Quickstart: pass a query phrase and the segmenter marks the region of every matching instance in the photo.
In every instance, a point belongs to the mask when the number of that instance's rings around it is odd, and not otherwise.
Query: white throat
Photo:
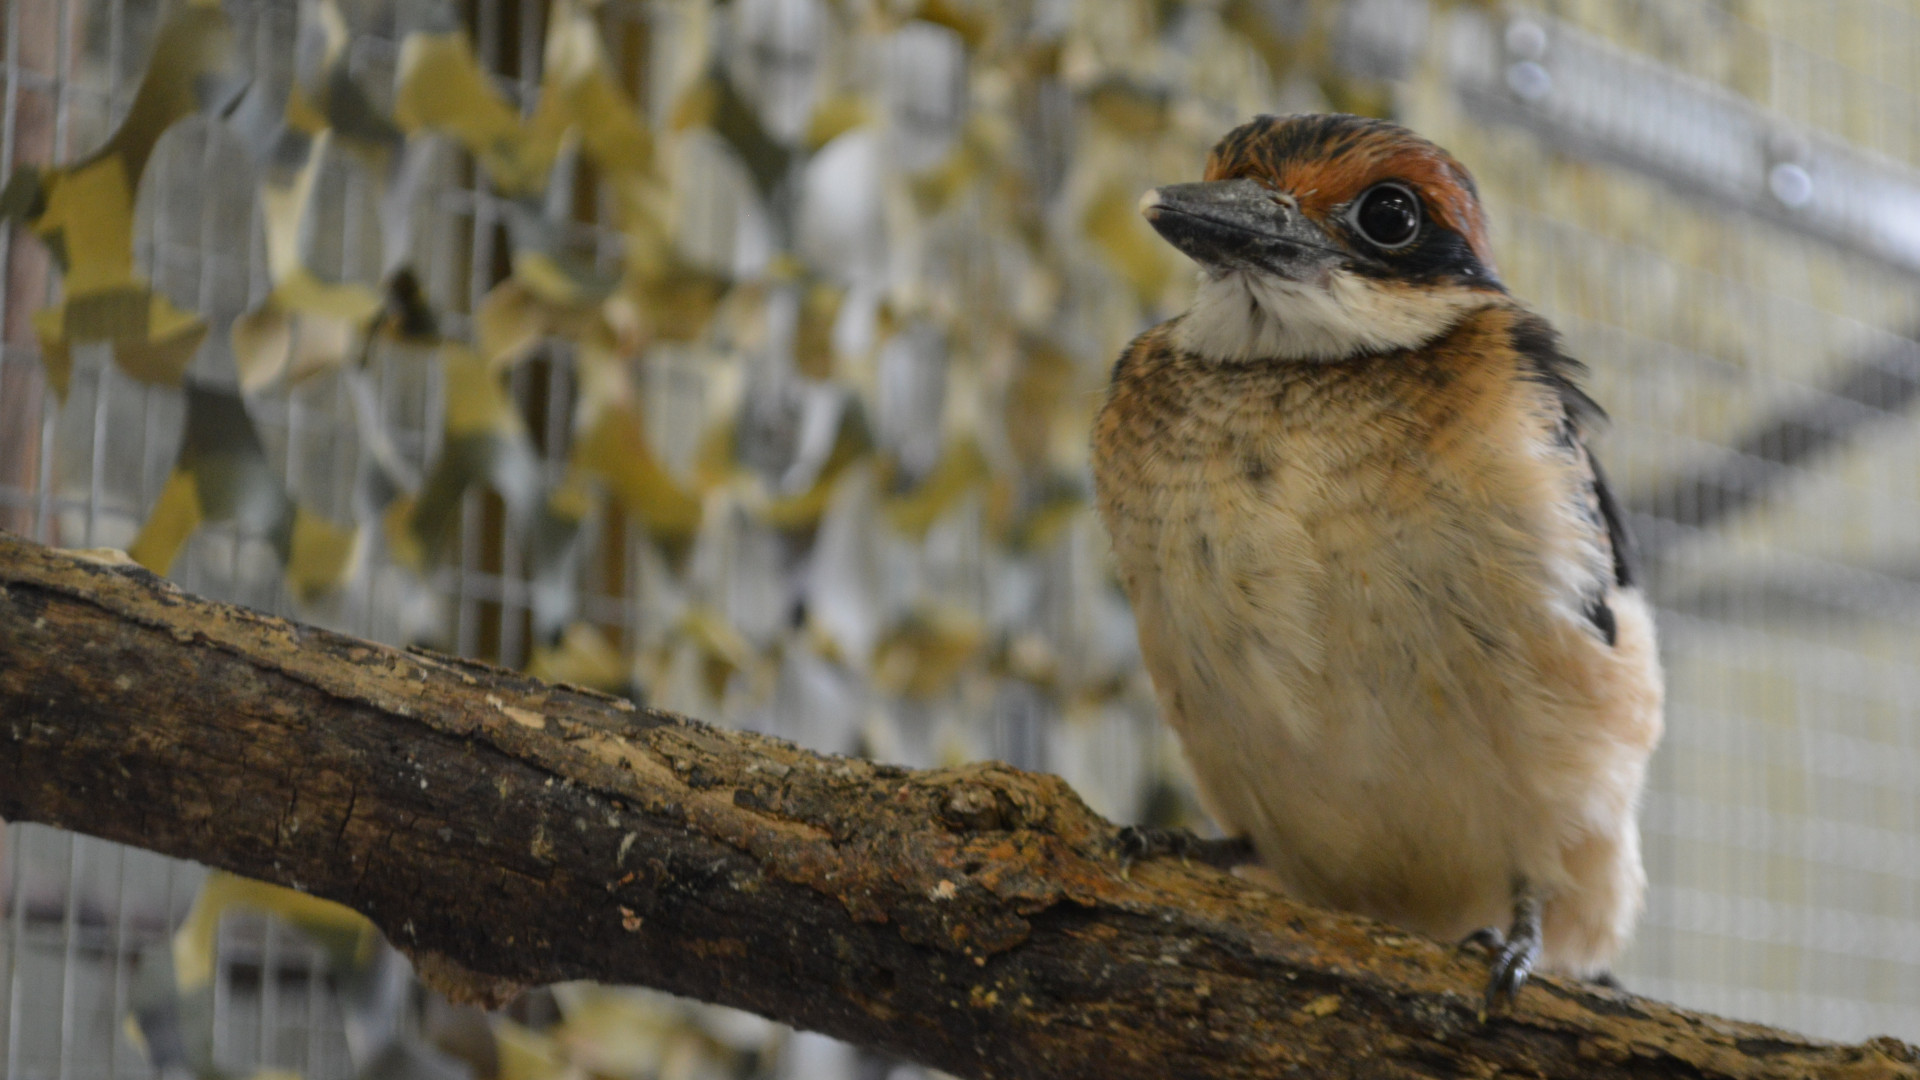
[[[1182,350],[1211,360],[1231,362],[1264,359],[1335,361],[1365,353],[1416,347],[1439,337],[1469,312],[1485,306],[1495,298],[1485,291],[1455,286],[1424,287],[1366,278],[1339,270],[1316,282],[1300,282],[1248,271],[1235,271],[1219,276],[1204,276],[1192,306],[1175,327],[1172,342]]]

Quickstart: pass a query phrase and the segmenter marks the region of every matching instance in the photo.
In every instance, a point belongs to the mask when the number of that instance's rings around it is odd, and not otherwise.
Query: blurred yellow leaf
[[[349,969],[371,960],[380,935],[371,922],[348,907],[286,888],[215,870],[210,872],[171,944],[176,984],[183,992],[207,985],[212,979],[218,928],[221,918],[232,909],[251,910],[271,914],[298,928],[326,951],[336,964]]]
[[[290,88],[284,120],[289,128],[312,136],[330,130],[365,147],[385,148],[398,140],[400,134],[390,118],[380,113],[355,80],[351,63],[351,33],[336,0],[320,0],[312,6],[324,41],[318,63],[312,65],[308,78],[296,78]]]
[[[1324,31],[1305,34],[1289,33],[1278,24],[1273,9],[1261,0],[1226,0],[1221,9],[1222,21],[1251,45],[1262,58],[1276,77],[1291,71],[1295,64],[1312,55],[1316,47],[1323,52],[1327,51]]]
[[[1116,183],[1108,183],[1087,208],[1083,223],[1087,234],[1106,255],[1122,278],[1128,282],[1143,301],[1152,303],[1168,283],[1171,269],[1167,248],[1138,213],[1139,193]]]
[[[514,252],[512,260],[514,278],[538,300],[554,305],[575,306],[603,299],[611,283],[592,273],[591,267],[576,264],[574,260],[563,260],[550,253],[536,250],[524,246]]]
[[[46,209],[35,225],[36,231],[58,242],[66,260],[65,287],[71,298],[129,287],[133,282],[133,255],[130,239],[133,179],[128,173],[127,164],[119,155],[110,154],[46,178]]]
[[[292,502],[270,464],[257,432],[238,393],[188,385],[186,425],[179,456],[160,495],[128,552],[137,562],[159,574],[168,574],[187,540],[203,522],[236,520],[269,539],[283,564],[288,584],[304,602],[344,582],[352,573],[360,553],[360,529],[338,526]]]
[[[42,315],[54,316],[51,321],[57,321],[59,313],[52,308],[34,313],[32,321],[41,346],[41,357],[48,384],[60,401],[64,402],[70,389],[72,366],[70,346],[58,336],[57,332],[43,329]]]
[[[133,269],[131,238],[132,193],[122,157],[107,155],[69,173],[49,176],[46,211],[34,227],[65,254],[67,265],[64,302],[35,316],[35,326],[44,345],[53,348],[69,343],[109,342],[116,361],[131,377],[155,384],[177,385],[206,332],[206,324],[152,291]]]
[[[924,698],[942,693],[981,649],[985,633],[978,621],[956,613],[935,610],[918,612],[887,633],[877,646],[873,677],[875,685],[892,694]]]
[[[702,76],[686,87],[669,111],[667,125],[670,131],[680,132],[696,127],[709,125],[718,106],[719,94],[715,80]]]
[[[829,379],[834,373],[833,329],[846,291],[826,283],[817,281],[807,287],[803,295],[794,345],[795,365],[802,374],[814,379]]]
[[[809,150],[817,150],[840,135],[875,121],[875,112],[864,97],[858,94],[846,93],[827,98],[817,105],[810,119],[805,141]]]
[[[374,288],[358,282],[324,282],[304,263],[303,237],[308,237],[315,185],[332,143],[332,130],[323,128],[311,140],[298,170],[270,170],[259,188],[268,268],[274,288],[258,307],[235,321],[230,334],[245,391],[266,385],[284,371],[293,382],[345,362],[354,333],[367,327],[381,309],[383,299]]]
[[[1007,389],[1004,427],[1009,444],[1021,465],[1031,469],[1046,466],[1053,431],[1074,376],[1074,364],[1065,353],[1050,345],[1040,344],[1024,350],[1018,361],[1019,366]]]
[[[575,443],[574,456],[576,466],[604,478],[623,507],[639,518],[652,535],[668,543],[689,542],[698,528],[702,511],[701,501],[678,482],[652,452],[639,412],[625,403],[604,408]]]
[[[449,341],[440,350],[445,376],[444,441],[417,495],[410,500],[406,526],[415,540],[396,544],[395,552],[429,561],[439,557],[459,523],[461,502],[469,491],[484,483],[500,496],[513,528],[532,526],[544,505],[542,467],[517,407],[498,376],[475,350]]]
[[[160,27],[150,61],[122,123],[102,147],[73,165],[39,174],[32,185],[34,198],[8,204],[10,212],[38,214],[28,224],[47,244],[64,272],[63,303],[34,317],[34,325],[50,363],[49,382],[64,397],[72,343],[108,342],[115,360],[131,377],[147,382],[176,386],[205,335],[205,324],[151,291],[147,282],[134,271],[132,236],[134,195],[154,146],[168,127],[198,109],[203,93],[220,85],[229,65],[231,33],[225,14],[210,0],[194,0],[176,7]]]
[[[402,43],[394,115],[399,126],[409,134],[429,129],[452,136],[484,163],[495,183],[509,193],[520,194],[539,190],[546,178],[548,163],[533,159],[518,116],[504,100],[476,58],[465,31],[409,33]]]
[[[533,350],[548,328],[545,307],[512,277],[490,289],[475,312],[475,342],[480,356],[488,368],[495,370],[515,364]]]
[[[1169,120],[1170,95],[1165,89],[1145,86],[1131,80],[1116,77],[1104,79],[1093,87],[1088,95],[1088,103],[1096,119],[1129,138],[1143,140],[1156,138],[1166,130]]]
[[[335,368],[344,363],[357,331],[357,324],[344,319],[308,312],[298,316],[295,323],[292,353],[286,374],[289,381],[297,382],[321,371]]]
[[[445,427],[449,436],[489,433],[502,434],[518,432],[521,424],[519,414],[494,369],[474,350],[462,345],[450,344],[442,351],[446,392]]]
[[[566,983],[553,986],[553,996],[561,1011],[562,1021],[549,1029],[570,1063],[603,1080],[711,1080],[753,1072],[739,1051],[714,1037],[701,1021],[722,1010],[696,1006],[657,992],[585,983]]]
[[[364,531],[356,527],[338,525],[301,507],[296,507],[286,569],[286,582],[300,601],[310,602],[325,592],[338,587],[350,578],[363,552]]]
[[[964,136],[956,141],[953,148],[940,163],[925,171],[911,176],[908,185],[922,214],[930,216],[944,208],[969,188],[981,174],[984,163],[977,142]]]
[[[987,507],[988,527],[1001,542],[1016,550],[1032,550],[1047,547],[1086,505],[1086,494],[1078,479],[1055,472],[1036,478],[998,477],[991,487]]]
[[[594,507],[593,489],[578,470],[569,473],[566,479],[549,492],[547,503],[548,512],[557,519],[576,524],[584,520]]]
[[[662,341],[689,342],[700,339],[713,319],[727,286],[722,278],[673,261],[657,277],[635,282],[650,330],[655,338]]]
[[[701,656],[705,688],[712,697],[719,698],[724,692],[734,672],[751,669],[755,665],[756,657],[750,643],[718,613],[707,608],[698,606],[688,608],[681,621],[678,632],[696,646]]]
[[[777,528],[791,530],[810,528],[818,521],[831,497],[834,485],[846,470],[871,448],[865,433],[844,422],[831,453],[812,486],[799,493],[765,499],[755,507],[758,518]]]
[[[275,303],[287,310],[318,315],[356,324],[368,322],[381,308],[381,297],[374,287],[358,282],[327,283],[320,280],[303,266],[294,265],[276,278]]]
[[[122,370],[137,380],[162,385],[178,385],[191,361],[208,333],[208,326],[199,317],[180,310],[158,293],[149,293],[147,322],[145,334],[116,342],[114,348],[115,358]]]
[[[503,1017],[494,1017],[493,1032],[498,1050],[499,1070],[496,1080],[585,1080],[586,1072],[570,1065],[553,1036],[530,1029]]]
[[[976,443],[970,439],[963,439],[948,447],[931,473],[913,491],[886,499],[883,508],[893,526],[910,537],[921,539],[932,525],[965,494],[986,481],[991,475],[990,465]]]
[[[203,517],[195,479],[191,472],[176,467],[170,474],[159,497],[128,552],[133,559],[156,574],[168,575],[181,548],[200,524]]]
[[[949,28],[960,34],[971,50],[985,45],[1000,14],[993,5],[973,0],[923,0],[917,17]]]
[[[425,568],[427,551],[412,526],[416,511],[416,498],[410,495],[402,495],[391,502],[382,515],[381,528],[388,556],[397,564],[417,572]]]
[[[537,160],[550,161],[569,132],[578,132],[586,152],[610,179],[648,172],[653,164],[652,136],[615,80],[589,6],[573,0],[555,0],[550,18],[539,104],[530,123],[530,138]]]
[[[357,322],[367,322],[380,308],[380,297],[372,287],[357,283],[328,284],[315,277],[302,260],[301,239],[318,177],[331,143],[331,131],[322,131],[311,141],[301,168],[282,179],[271,174],[260,190],[269,270],[275,284],[269,302],[285,311],[310,313]]]
[[[527,673],[541,679],[586,687],[608,693],[619,693],[631,680],[625,660],[603,632],[591,625],[577,623],[568,627],[557,644],[535,646],[526,668]]]
[[[725,75],[715,74],[711,78],[715,95],[708,123],[731,147],[746,167],[762,197],[770,195],[774,187],[784,179],[794,156],[793,151],[775,140],[766,130],[757,111]]]
[[[235,319],[230,330],[230,342],[234,353],[242,392],[252,393],[268,385],[285,370],[292,356],[293,324],[286,312],[271,304],[264,305]]]
[[[653,168],[653,136],[615,79],[589,6],[568,0],[560,0],[553,7],[546,40],[543,78],[533,116],[524,123],[497,90],[472,51],[470,39],[462,32],[414,33],[403,41],[395,119],[407,133],[433,129],[451,135],[484,163],[497,186],[509,194],[524,195],[541,191],[567,137],[577,134],[584,150],[610,180],[618,182],[646,174]]]

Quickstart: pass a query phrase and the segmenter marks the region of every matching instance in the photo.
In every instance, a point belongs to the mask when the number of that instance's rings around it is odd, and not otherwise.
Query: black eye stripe
[[[1443,281],[1502,292],[1506,291],[1498,279],[1480,260],[1466,238],[1430,217],[1412,242],[1396,250],[1381,250],[1359,236],[1357,226],[1343,222],[1353,256],[1348,263],[1348,270],[1362,277],[1417,283]]]

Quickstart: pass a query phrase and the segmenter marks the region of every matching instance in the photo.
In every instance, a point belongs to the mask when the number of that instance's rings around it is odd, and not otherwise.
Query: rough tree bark
[[[1483,1022],[1476,1013],[1485,960],[1357,918],[1294,905],[1228,875],[1168,859],[1139,864],[1125,877],[1111,852],[1115,831],[1059,780],[990,763],[922,772],[824,755],[449,657],[399,651],[190,596],[141,570],[47,549],[0,533],[0,816],[71,828],[300,888],[364,911],[442,987],[495,1000],[519,985],[580,978],[642,984],[743,1008],[973,1077],[1412,1076],[1920,1078],[1920,1052],[1888,1038],[1842,1047],[1549,977],[1528,986],[1516,1007]]]

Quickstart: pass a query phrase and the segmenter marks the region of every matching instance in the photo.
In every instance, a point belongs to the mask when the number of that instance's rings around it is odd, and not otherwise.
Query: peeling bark
[[[1920,1052],[1888,1038],[1845,1047],[1568,981],[1539,978],[1512,1009],[1483,1022],[1476,1014],[1485,961],[1360,918],[1298,906],[1230,876],[1170,859],[1139,864],[1125,877],[1112,852],[1115,831],[1058,779],[988,763],[925,772],[830,756],[451,657],[395,650],[187,595],[148,573],[0,535],[0,815],[82,831],[299,888],[365,911],[442,988],[496,1001],[517,986],[580,978],[646,985],[745,1009],[972,1077],[1413,1076],[1920,1078]]]

